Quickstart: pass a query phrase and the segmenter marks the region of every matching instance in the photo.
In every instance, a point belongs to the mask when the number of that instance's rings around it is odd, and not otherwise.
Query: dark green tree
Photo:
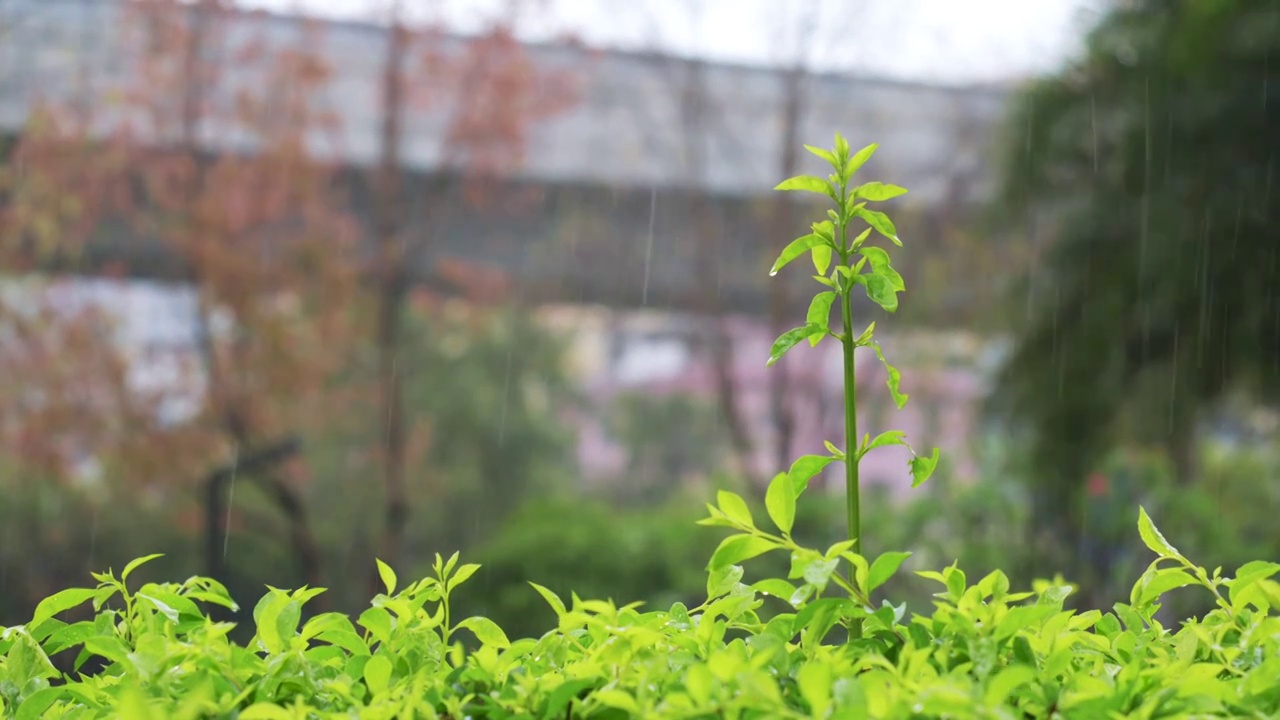
[[[1010,307],[1016,316],[1016,344],[999,378],[993,409],[1026,435],[1035,465],[1035,526],[1047,546],[1075,552],[1081,535],[1086,477],[1118,439],[1164,445],[1183,484],[1195,480],[1196,420],[1229,390],[1244,389],[1266,400],[1280,387],[1280,267],[1277,256],[1277,151],[1280,147],[1280,6],[1272,0],[1132,0],[1116,2],[1088,36],[1083,54],[1057,75],[1039,80],[1020,94],[1008,132],[1000,208],[1003,220],[1047,238]]]

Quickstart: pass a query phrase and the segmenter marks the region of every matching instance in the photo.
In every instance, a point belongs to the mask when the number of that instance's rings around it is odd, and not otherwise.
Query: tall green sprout
[[[900,410],[909,397],[900,390],[900,372],[887,361],[879,344],[874,339],[874,321],[855,336],[852,306],[854,290],[860,287],[873,302],[892,314],[899,307],[897,294],[905,289],[901,275],[893,268],[887,250],[867,243],[873,231],[902,247],[893,221],[884,213],[867,207],[868,203],[891,200],[908,192],[900,186],[872,181],[851,187],[852,176],[873,156],[879,145],[871,144],[851,155],[848,142],[838,133],[832,151],[806,145],[807,150],[830,164],[834,172],[825,179],[807,175],[790,178],[779,184],[775,190],[810,192],[827,196],[836,207],[827,211],[828,219],[812,223],[811,232],[787,244],[770,271],[771,276],[792,261],[808,252],[817,273],[813,278],[828,289],[816,294],[809,307],[805,324],[783,334],[774,342],[768,364],[773,365],[788,351],[806,339],[813,347],[829,336],[841,341],[843,353],[843,381],[845,389],[845,451],[826,441],[830,456],[803,456],[791,467],[786,488],[775,480],[768,493],[781,503],[783,492],[798,496],[811,478],[833,461],[845,463],[848,538],[862,552],[859,461],[870,450],[887,445],[908,445],[903,431],[891,430],[872,438],[866,433],[858,443],[857,396],[854,356],[857,348],[870,347],[887,370],[889,391]],[[936,447],[927,458],[912,453],[909,469],[916,487],[929,477],[939,461]],[[842,323],[840,333],[830,329],[832,305],[838,305]],[[864,226],[856,236],[851,236],[860,224]]]

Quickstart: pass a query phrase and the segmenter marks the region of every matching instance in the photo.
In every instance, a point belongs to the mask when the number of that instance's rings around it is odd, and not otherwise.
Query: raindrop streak
[[[1055,286],[1054,309],[1052,321],[1052,336],[1057,368],[1057,393],[1059,398],[1064,397],[1065,377],[1065,352],[1064,343],[1060,343],[1058,332],[1059,311],[1061,300],[1061,286]]]
[[[1234,260],[1236,256],[1240,233],[1244,204],[1244,198],[1242,194],[1238,199],[1237,210],[1236,212],[1231,245],[1231,259]]]
[[[1203,251],[1200,261],[1200,277],[1199,282],[1200,298],[1199,319],[1201,331],[1198,335],[1196,362],[1198,366],[1203,367],[1205,347],[1213,320],[1212,313],[1213,292],[1212,281],[1210,275],[1210,265],[1212,216],[1211,212],[1206,211],[1201,244]]]
[[[99,523],[100,507],[96,502],[92,509],[90,540],[88,556],[90,567],[96,567],[96,540]]]
[[[647,304],[647,295],[649,283],[652,251],[654,236],[656,213],[656,185],[651,185],[651,203],[649,217],[648,233],[645,254],[644,270],[642,292],[642,305]]]
[[[1146,255],[1149,232],[1151,181],[1152,140],[1151,131],[1149,77],[1144,80],[1144,130],[1145,134],[1144,155],[1144,180],[1141,204],[1141,222],[1138,277],[1140,283],[1145,279],[1146,261]]]
[[[228,496],[226,517],[224,525],[224,545],[222,551],[222,558],[225,564],[228,552],[231,523],[231,515],[234,504],[234,492],[238,473],[239,453],[239,445],[236,444],[233,451],[233,462],[228,487]]]
[[[516,339],[514,336],[509,344],[506,360],[503,392],[501,402],[500,415],[498,433],[498,445],[500,450],[504,444],[505,432],[505,427],[508,411],[513,356]]]
[[[391,436],[393,423],[392,419],[394,412],[394,402],[388,402],[387,412],[385,426],[386,431],[384,435],[384,449],[390,448],[391,444]],[[391,380],[393,385],[395,384],[398,376],[398,354],[393,353],[391,363]]]
[[[1178,385],[1178,379],[1179,337],[1180,325],[1175,322],[1173,332],[1173,347],[1171,357],[1172,363],[1168,427],[1168,433],[1172,437],[1175,431],[1175,414]]]
[[[1093,169],[1095,176],[1098,174],[1099,168],[1098,137],[1097,129],[1096,106],[1096,96],[1091,96],[1090,106],[1091,116],[1092,147],[1093,153]]]

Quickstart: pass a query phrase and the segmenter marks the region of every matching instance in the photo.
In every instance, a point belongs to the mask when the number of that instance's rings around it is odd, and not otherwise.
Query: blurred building
[[[760,313],[767,303],[766,272],[783,238],[767,237],[761,220],[780,175],[791,74],[772,68],[706,64],[657,55],[593,50],[571,45],[531,45],[524,48],[536,69],[570,74],[579,96],[567,110],[529,127],[523,163],[509,175],[527,199],[516,209],[490,206],[471,213],[458,201],[447,217],[415,217],[410,232],[433,238],[415,264],[424,277],[442,256],[500,265],[525,282],[530,296],[552,301],[601,302],[609,305],[691,309],[703,283],[714,283],[723,302],[739,312]],[[992,189],[988,150],[1005,110],[1006,90],[992,87],[942,87],[840,75],[807,75],[798,82],[798,137],[801,142],[828,146],[837,130],[857,145],[877,142],[882,146],[863,174],[911,189],[896,208],[920,234],[987,196]],[[139,41],[120,0],[8,0],[0,3],[0,133],[18,133],[38,100],[82,110],[103,133],[124,120],[119,96],[138,85]],[[334,72],[321,103],[337,117],[336,127],[310,136],[311,150],[356,169],[373,167],[380,150],[381,82],[389,33],[381,26],[343,22],[305,23],[298,18],[256,13],[218,15],[216,41],[201,45],[201,54],[218,62],[222,77],[207,93],[210,104],[233,103],[237,92],[271,93],[267,79],[246,71],[234,60],[241,48],[316,53]],[[426,179],[459,172],[468,160],[451,152],[445,134],[466,85],[437,88],[429,100],[404,108],[403,165],[426,185]],[[210,152],[252,152],[257,138],[236,124],[208,118],[197,124],[198,143]],[[104,254],[125,257],[138,275],[161,275],[165,268],[139,244],[107,235]],[[444,35],[430,40],[432,51],[456,56],[466,50],[468,38]],[[711,227],[693,220],[691,202],[704,194],[712,200]],[[709,244],[715,258],[708,278],[695,271],[694,253]],[[177,129],[143,127],[135,131],[158,142],[173,140]],[[821,171],[818,161],[801,152],[800,170]],[[458,192],[457,187],[435,183],[431,192]]]
[[[899,206],[903,229],[933,229],[991,192],[988,148],[1005,110],[1006,90],[992,87],[938,87],[840,75],[806,75],[798,83],[778,69],[698,63],[650,54],[598,51],[571,45],[529,45],[525,49],[537,68],[571,73],[580,96],[566,111],[530,127],[525,160],[511,175],[508,187],[525,191],[519,208],[468,209],[460,194],[447,213],[414,215],[408,234],[429,238],[413,269],[425,281],[442,257],[501,266],[521,282],[525,299],[555,304],[545,314],[552,323],[570,318],[580,332],[577,356],[585,385],[602,402],[628,388],[705,394],[714,386],[706,359],[697,349],[699,314],[711,300],[727,313],[735,348],[733,375],[743,391],[742,408],[754,435],[769,438],[765,360],[772,337],[763,317],[768,302],[767,269],[784,239],[768,236],[766,219],[781,170],[787,100],[797,101],[800,141],[825,146],[839,130],[856,145],[876,142],[882,146],[864,174],[908,187],[911,192]],[[101,133],[121,121],[119,93],[137,82],[138,55],[120,0],[8,0],[0,3],[0,134],[17,135],[39,100],[82,110]],[[223,81],[209,91],[213,100],[229,101],[240,90],[271,91],[232,60],[238,46],[255,42],[269,50],[320,53],[335,73],[321,101],[339,117],[334,130],[308,138],[312,150],[355,171],[372,168],[378,157],[383,65],[389,33],[376,25],[325,21],[314,36],[301,19],[259,13],[219,15],[219,41],[200,48],[206,56],[227,57]],[[914,401],[903,413],[887,412],[882,373],[872,355],[865,356],[867,430],[904,429],[918,445],[964,446],[983,379],[975,360],[985,347],[979,339],[958,335],[925,339],[934,350],[911,359],[911,337],[886,337],[886,349],[904,369]],[[121,296],[105,301],[102,283],[84,292],[116,307],[129,328],[121,337],[137,353],[141,376],[166,377],[173,359],[156,359],[150,348],[173,356],[177,339],[195,337],[179,321],[153,322],[140,303],[180,310],[189,300],[179,286],[114,284]],[[441,193],[462,193],[455,176],[464,169],[444,138],[454,104],[446,91],[433,103],[406,106],[403,163],[418,187]],[[796,391],[797,437],[809,443],[798,452],[817,452],[839,425],[839,349],[832,343],[788,360]],[[100,235],[94,258],[124,262],[136,278],[165,279],[166,267],[146,244],[108,229]],[[198,144],[209,153],[254,152],[256,137],[233,125],[205,122],[197,129]],[[584,427],[580,458],[588,474],[607,476],[619,462],[616,446],[595,426]],[[890,448],[869,458],[864,475],[894,483],[905,477],[907,456]],[[464,53],[467,37],[433,38],[436,52]],[[962,362],[939,359],[938,344],[964,346]],[[155,143],[173,139],[164,128],[143,129]],[[757,461],[766,468],[774,453],[763,443]],[[801,155],[801,170],[819,170],[815,159]],[[357,198],[356,213],[368,216],[370,200]],[[953,459],[962,474],[970,468],[964,455]]]

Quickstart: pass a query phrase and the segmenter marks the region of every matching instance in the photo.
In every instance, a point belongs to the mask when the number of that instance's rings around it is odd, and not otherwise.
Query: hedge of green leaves
[[[380,565],[386,589],[354,623],[345,614],[323,613],[302,622],[304,604],[322,589],[269,590],[252,611],[257,634],[245,648],[226,639],[232,625],[207,618],[209,606],[236,607],[222,587],[207,578],[126,586],[140,559],[119,573],[96,574],[97,587],[66,589],[41,603],[29,624],[6,629],[0,641],[0,715],[17,718],[726,718],[1070,718],[1275,717],[1280,711],[1280,592],[1279,563],[1249,562],[1228,579],[1192,564],[1165,540],[1143,512],[1138,529],[1157,558],[1134,586],[1131,601],[1106,614],[1063,609],[1071,587],[1039,582],[1034,592],[1012,592],[1000,571],[972,583],[958,567],[922,574],[940,583],[933,614],[906,616],[905,607],[869,600],[906,556],[891,552],[869,562],[840,543],[824,552],[794,546],[786,534],[760,530],[738,497],[723,492],[707,523],[735,528],[711,559],[705,604],[654,611],[573,596],[566,601],[534,584],[559,617],[558,626],[538,638],[512,640],[484,617],[460,617],[449,597],[479,566],[437,558],[433,576],[402,586],[391,569]],[[1176,629],[1154,620],[1163,593],[1192,585],[1213,596],[1217,609]],[[744,559],[767,552],[791,552],[791,577],[742,583]],[[50,659],[61,653],[105,664],[96,674],[58,673]],[[57,617],[89,602],[97,613],[93,619],[67,623]],[[837,630],[859,624],[861,637],[836,641]],[[826,587],[847,584],[851,597],[825,597]],[[855,567],[852,579],[840,574],[842,559]]]

